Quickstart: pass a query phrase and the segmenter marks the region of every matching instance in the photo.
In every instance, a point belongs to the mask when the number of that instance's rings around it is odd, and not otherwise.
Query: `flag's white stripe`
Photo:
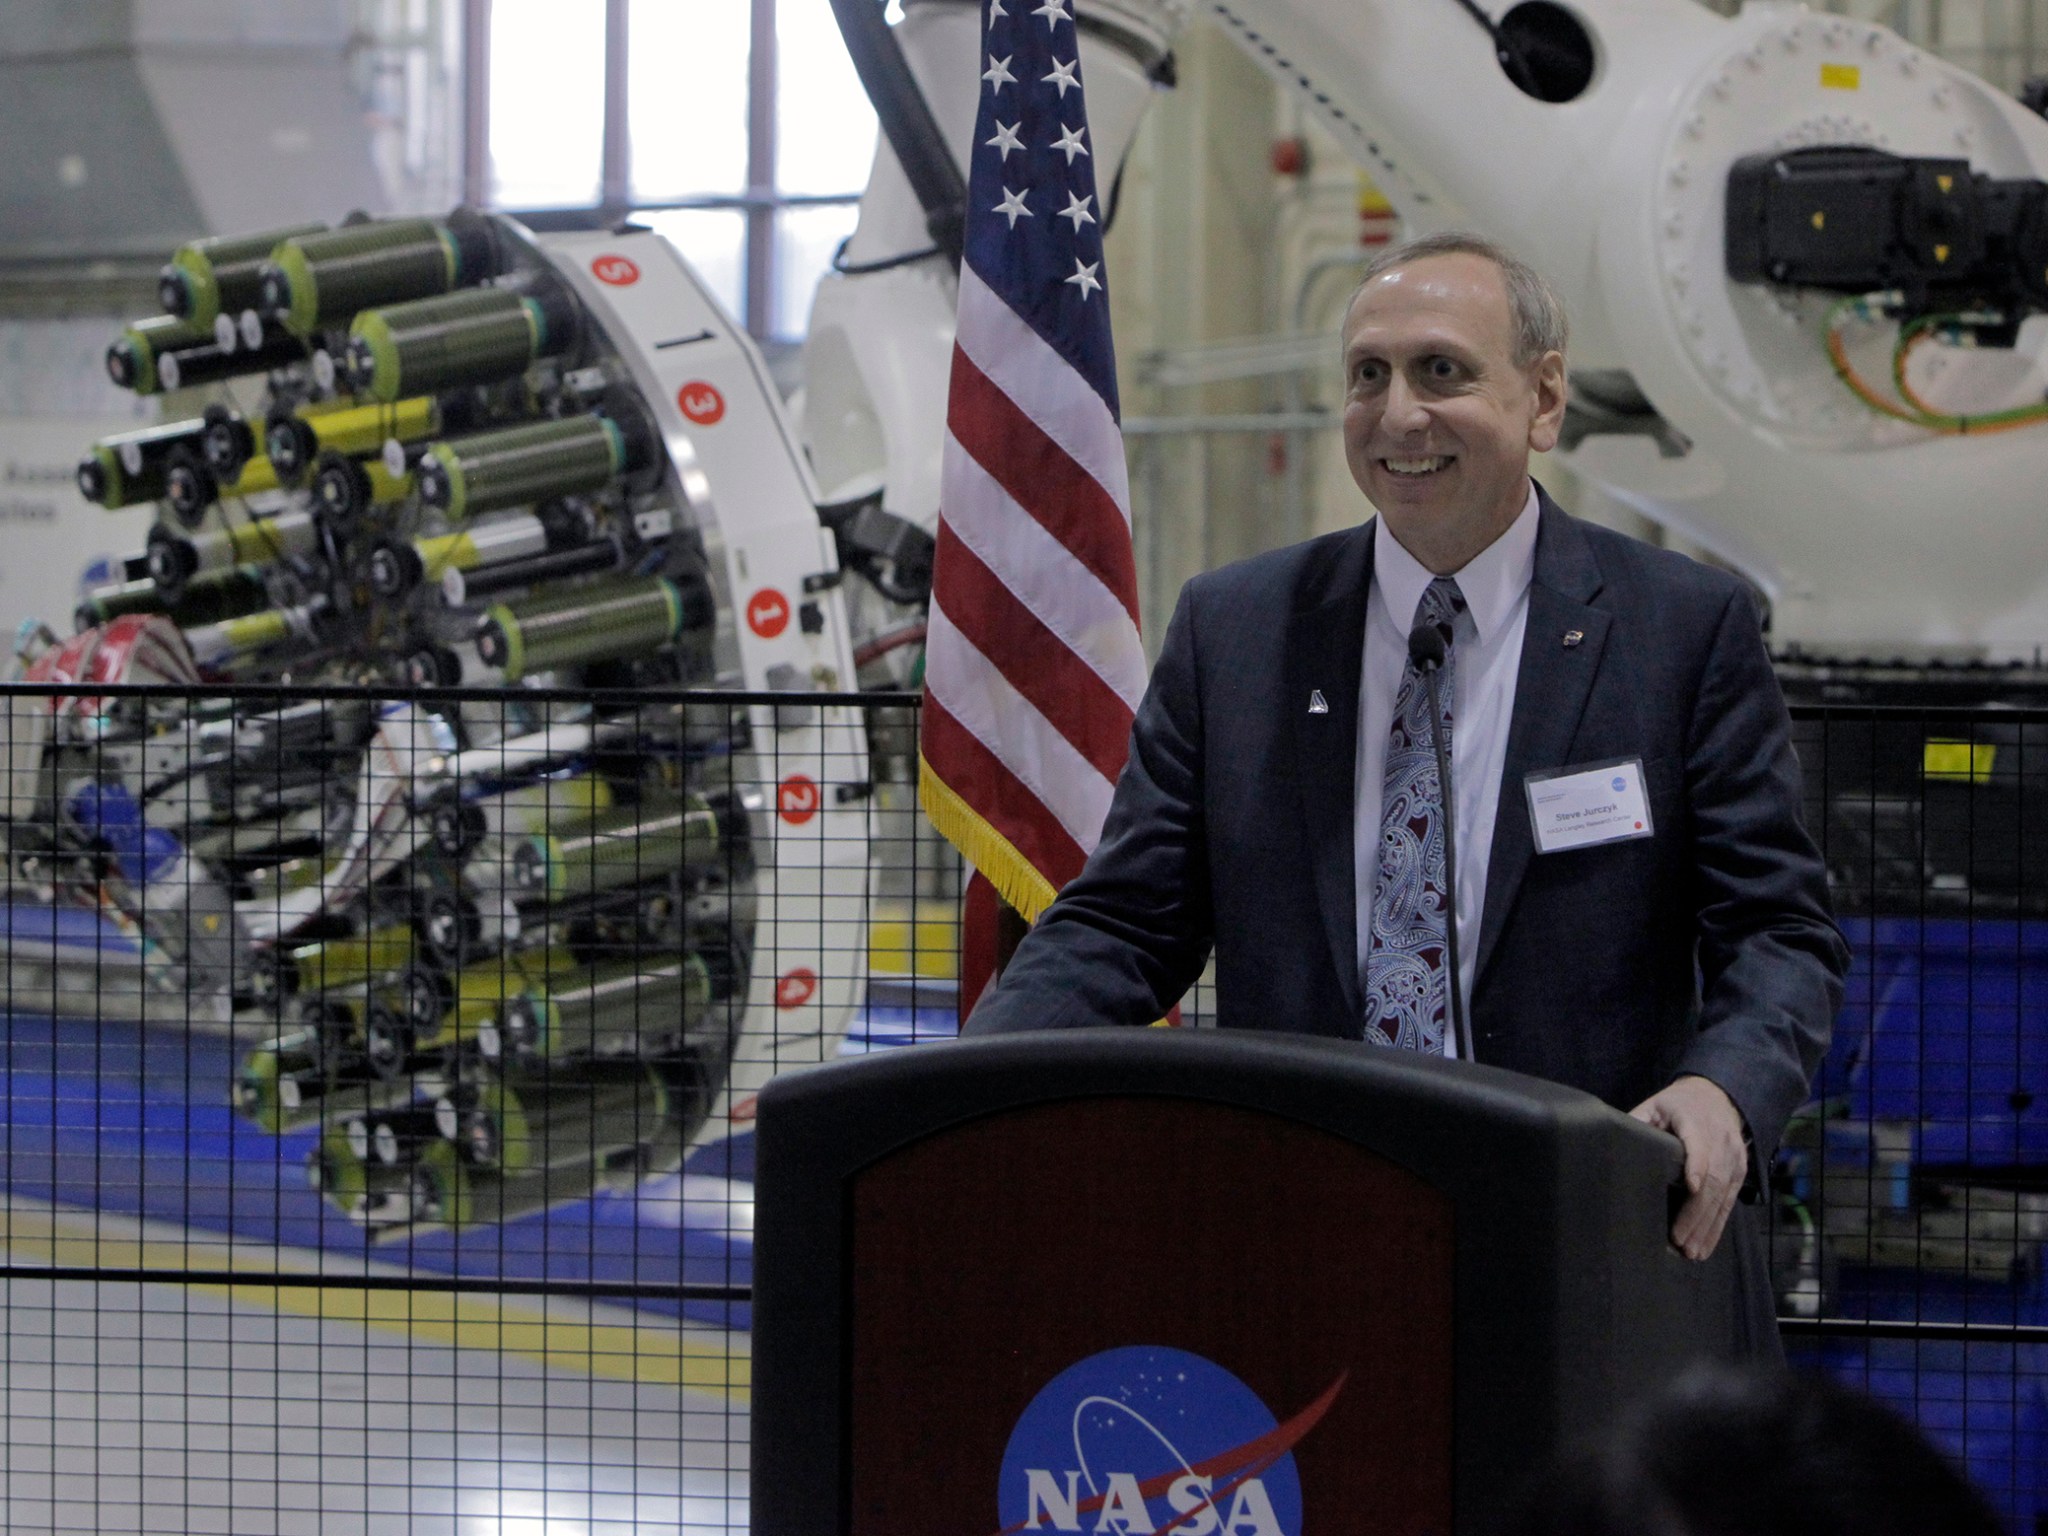
[[[942,478],[942,514],[954,533],[1026,607],[1094,671],[1135,711],[1146,687],[1146,670],[1139,632],[1126,607],[1071,550],[1011,498],[948,433],[945,442]],[[946,583],[942,569],[936,583],[941,591]],[[1029,665],[1030,657],[1019,657],[1016,665]]]
[[[1130,523],[1127,461],[1121,431],[1106,403],[1080,375],[975,274],[970,264],[961,264],[957,340],[974,365],[1103,487]]]
[[[932,696],[1036,796],[1085,853],[1095,848],[1114,786],[1054,728],[1030,701],[1012,687],[1001,671],[958,630],[935,599],[928,616],[926,687]]]

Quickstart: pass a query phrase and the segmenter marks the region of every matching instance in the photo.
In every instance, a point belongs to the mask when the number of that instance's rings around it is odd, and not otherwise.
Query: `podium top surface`
[[[836,1144],[835,1163],[881,1156],[896,1139],[925,1135],[938,1126],[1037,1102],[1089,1096],[1157,1096],[1229,1103],[1305,1121],[1399,1158],[1404,1147],[1428,1163],[1431,1149],[1448,1140],[1473,1151],[1473,1137],[1511,1156],[1571,1143],[1603,1145],[1613,1155],[1667,1164],[1674,1177],[1682,1161],[1677,1142],[1582,1091],[1493,1067],[1324,1037],[1232,1031],[1106,1028],[1006,1035],[886,1051],[779,1078],[763,1091],[758,1112],[764,1131],[808,1141],[812,1131]]]

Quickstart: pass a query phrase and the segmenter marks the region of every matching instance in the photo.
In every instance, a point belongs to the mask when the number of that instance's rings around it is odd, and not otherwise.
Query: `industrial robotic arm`
[[[1486,0],[1206,0],[1201,9],[1312,110],[1384,190],[1412,232],[1475,227],[1521,250],[1558,286],[1574,319],[1575,406],[1563,457],[1589,484],[1742,570],[1771,601],[1774,642],[1840,656],[1940,652],[1992,659],[2031,656],[2048,635],[2048,570],[2040,559],[2048,294],[2048,123],[2005,94],[1870,23],[1759,0],[1730,20],[1687,0]],[[864,490],[886,483],[892,508],[928,525],[934,515],[952,301],[944,257],[888,263],[932,248],[926,215],[885,142],[842,273],[821,286],[809,342],[808,442],[823,483]],[[1112,183],[1155,75],[1190,7],[1172,0],[1083,0],[1081,44],[1099,181]],[[970,0],[910,0],[895,32],[946,139],[964,165],[973,115],[980,8]]]

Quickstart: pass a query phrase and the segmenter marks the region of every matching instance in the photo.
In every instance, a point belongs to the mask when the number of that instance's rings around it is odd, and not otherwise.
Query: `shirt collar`
[[[1507,529],[1454,575],[1481,644],[1488,640],[1509,618],[1533,580],[1539,518],[1537,489],[1532,479],[1524,506]],[[1396,628],[1405,631],[1434,575],[1400,544],[1381,517],[1376,523],[1373,581]]]

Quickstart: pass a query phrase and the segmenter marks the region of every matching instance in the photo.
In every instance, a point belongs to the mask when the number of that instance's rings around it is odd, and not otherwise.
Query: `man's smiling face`
[[[1518,366],[1512,317],[1503,276],[1492,261],[1461,252],[1423,257],[1375,278],[1353,301],[1343,331],[1347,385],[1342,434],[1350,472],[1402,545],[1439,575],[1456,571],[1505,531],[1526,503],[1529,453],[1554,447],[1565,408],[1564,358],[1554,351]]]

